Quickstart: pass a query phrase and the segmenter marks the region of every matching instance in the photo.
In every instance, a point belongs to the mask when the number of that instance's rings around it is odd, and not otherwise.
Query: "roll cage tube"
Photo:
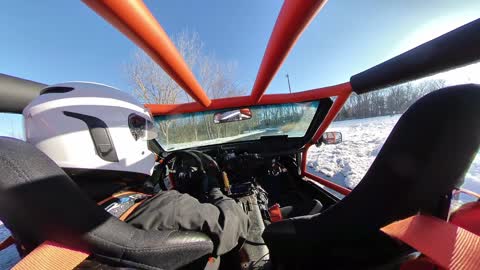
[[[195,102],[179,104],[145,104],[145,107],[149,109],[153,116],[160,115],[169,115],[199,112],[212,110],[233,108],[254,106],[257,105],[268,105],[288,103],[293,103],[311,101],[317,100],[323,98],[328,98],[336,96],[340,96],[351,93],[352,89],[350,83],[346,82],[338,85],[320,88],[299,92],[288,94],[273,94],[265,95],[258,103],[249,96],[233,97],[227,98],[213,99],[210,106],[206,108]]]
[[[350,89],[346,88],[342,94],[338,95],[327,114],[324,120],[320,125],[315,134],[310,142],[306,144],[302,153],[301,158],[301,175],[321,184],[326,186],[344,195],[350,194],[351,190],[336,184],[319,176],[310,173],[306,171],[306,159],[309,148],[320,140],[323,134],[328,127],[333,121],[342,108],[346,101],[349,97],[352,90],[349,83]]]
[[[175,114],[256,105],[278,104],[282,103],[308,101],[328,97],[337,97],[332,107],[310,142],[304,148],[301,170],[303,175],[325,184],[329,181],[312,175],[305,171],[306,163],[305,158],[309,147],[320,139],[323,133],[336,116],[353,90],[358,93],[363,93],[425,76],[478,61],[480,57],[480,38],[476,34],[480,28],[480,20],[476,20],[452,31],[368,70],[351,77],[349,83],[291,94],[263,95],[266,89],[290,51],[304,30],[326,2],[325,0],[286,0],[281,9],[270,38],[250,96],[227,98],[210,101],[181,56],[158,22],[141,0],[124,1],[104,0],[82,0],[90,7],[147,52],[182,88],[194,98],[198,103],[156,105],[158,104],[146,104],[153,114]],[[340,186],[333,188],[342,193],[348,193],[345,189]]]
[[[326,3],[326,0],[285,0],[281,9],[271,35],[260,66],[252,91],[251,95],[255,102],[262,100],[265,91],[289,53],[303,32]]]
[[[82,1],[98,14],[115,27],[147,53],[156,63],[160,65],[169,76],[173,79],[195,100],[204,106],[209,106],[211,102],[203,89],[167,34],[143,2],[142,0],[117,1],[118,0],[84,0]]]

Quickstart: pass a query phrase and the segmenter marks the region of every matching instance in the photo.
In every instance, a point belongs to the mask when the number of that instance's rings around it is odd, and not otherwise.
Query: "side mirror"
[[[250,109],[248,108],[241,108],[243,109],[238,109],[227,111],[222,112],[218,112],[214,114],[214,118],[213,120],[215,124],[231,122],[247,120],[252,118],[252,113]]]
[[[342,142],[342,133],[340,132],[325,132],[322,137],[322,142],[325,144],[337,144]]]

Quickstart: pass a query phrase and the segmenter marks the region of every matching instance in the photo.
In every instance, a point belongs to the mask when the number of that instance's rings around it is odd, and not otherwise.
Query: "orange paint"
[[[477,269],[480,264],[480,237],[475,234],[460,227],[435,217],[420,215],[417,215],[392,223],[380,229],[381,231],[392,237],[402,241],[417,250],[430,259],[441,269],[463,270],[472,269]]]
[[[251,95],[255,102],[260,101],[269,84],[279,69],[288,54],[302,33],[327,1],[325,0],[285,0],[278,17],[273,30],[269,41],[253,87]]]
[[[52,241],[45,241],[26,256],[13,267],[12,270],[28,270],[35,269],[39,270],[66,269],[74,269],[83,261],[88,258],[90,253],[86,250],[77,250]]]
[[[317,130],[312,139],[306,146],[305,144],[304,150],[302,156],[303,156],[301,165],[301,169],[302,173],[306,173],[306,158],[308,151],[309,147],[313,145],[319,141],[321,137],[328,127],[333,121],[342,108],[352,91],[350,83],[343,83],[345,84],[338,85],[340,90],[335,101]]]
[[[302,175],[312,180],[321,184],[338,192],[344,195],[348,195],[351,191],[351,190],[336,184],[321,177],[317,176],[305,171],[302,171]]]
[[[337,97],[333,104],[322,123],[321,124],[312,139],[312,143],[314,143],[318,142],[323,134],[331,123],[336,117],[341,110],[346,101],[349,97],[351,92],[351,88],[350,91],[347,92],[338,96]]]
[[[207,108],[204,107],[197,103],[171,104],[144,104],[151,111],[152,115],[167,115],[189,113],[211,110],[224,109],[230,108],[245,107],[257,105],[264,105],[290,103],[310,101],[334,96],[343,95],[351,93],[351,87],[349,82],[342,84],[321,88],[288,94],[274,94],[266,95],[257,103],[249,96],[234,97],[217,99],[212,100],[211,105]]]

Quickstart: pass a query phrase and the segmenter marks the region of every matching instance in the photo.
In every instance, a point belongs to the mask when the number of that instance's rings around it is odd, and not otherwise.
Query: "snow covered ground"
[[[323,145],[319,148],[315,147],[311,147],[307,157],[307,165],[310,171],[333,181],[338,184],[351,188],[354,188],[360,181],[379,152],[389,134],[400,117],[400,115],[395,115],[361,119],[334,122],[327,131],[338,131],[342,132],[343,142],[336,145]],[[477,154],[465,178],[464,187],[480,194],[480,154]]]
[[[307,156],[307,166],[317,172],[322,176],[335,181],[335,182],[347,187],[352,188],[356,186],[372,163],[393,127],[400,117],[399,115],[389,116],[333,122],[327,131],[338,131],[342,133],[343,142],[335,145],[323,145],[319,148],[315,147],[311,147]]]

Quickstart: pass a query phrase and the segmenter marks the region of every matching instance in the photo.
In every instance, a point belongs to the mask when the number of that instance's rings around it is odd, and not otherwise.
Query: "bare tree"
[[[203,49],[204,46],[197,32],[183,31],[173,37],[173,41],[186,62],[196,75],[200,83],[211,98],[215,98],[239,95],[244,93],[235,80],[235,74],[236,64],[232,62],[224,62],[220,61],[213,56],[204,54]],[[127,65],[127,74],[133,88],[133,92],[135,96],[145,103],[168,104],[193,101],[191,97],[179,87],[177,83],[173,80],[147,55],[143,51],[137,50],[132,59]],[[170,121],[162,121],[158,124],[167,144],[169,143],[169,132],[172,128]],[[188,120],[192,129],[192,140],[198,140],[197,119],[193,116]],[[208,124],[207,131],[213,139],[213,129],[211,121],[204,121]]]

